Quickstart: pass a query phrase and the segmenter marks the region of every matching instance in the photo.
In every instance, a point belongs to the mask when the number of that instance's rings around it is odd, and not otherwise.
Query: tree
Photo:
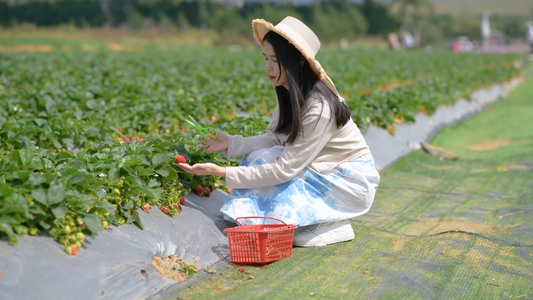
[[[433,7],[430,0],[394,0],[392,5],[399,5],[399,13],[401,22],[400,29],[402,33],[407,30],[407,17],[409,16],[412,21],[412,30],[414,38],[415,46],[420,45],[420,31],[421,23],[425,14],[433,11]]]
[[[361,8],[362,12],[364,15],[368,23],[368,34],[380,34],[385,35],[392,31],[398,25],[396,18],[392,17],[389,11],[386,6],[380,3],[375,2],[372,0],[365,0]]]

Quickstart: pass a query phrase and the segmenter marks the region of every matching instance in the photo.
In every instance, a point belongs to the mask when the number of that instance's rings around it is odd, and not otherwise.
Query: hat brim
[[[252,24],[253,32],[255,40],[262,46],[264,46],[263,40],[265,35],[270,31],[274,31],[283,37],[298,50],[299,50],[309,63],[311,68],[322,82],[337,96],[340,96],[335,86],[332,82],[327,75],[325,71],[320,64],[315,58],[314,56],[309,54],[306,50],[291,37],[291,35],[284,30],[279,28],[275,26],[271,23],[263,19],[253,19]]]

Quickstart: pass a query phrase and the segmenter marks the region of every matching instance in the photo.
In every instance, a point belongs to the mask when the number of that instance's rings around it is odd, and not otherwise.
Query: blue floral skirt
[[[341,164],[330,172],[326,174],[319,173],[308,167],[304,168],[299,174],[287,182],[278,185],[257,189],[233,189],[221,208],[221,212],[231,218],[251,216],[263,216],[272,217],[283,220],[285,223],[300,226],[350,219],[368,212],[373,202],[380,178],[375,166],[374,160],[371,154],[367,154],[355,159]],[[241,165],[250,166],[272,162],[283,152],[284,146],[275,146],[275,147],[254,151],[243,158]],[[268,219],[242,219],[247,222],[238,221],[244,224],[279,223]]]

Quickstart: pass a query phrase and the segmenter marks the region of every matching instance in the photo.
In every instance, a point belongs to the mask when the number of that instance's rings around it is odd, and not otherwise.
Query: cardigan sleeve
[[[269,124],[266,129],[266,133],[262,135],[253,136],[249,137],[244,137],[240,135],[228,135],[228,148],[225,152],[225,156],[234,157],[243,156],[257,150],[265,148],[269,148],[278,145],[283,145],[285,137],[281,135],[274,133],[274,131],[278,123],[279,109],[280,108],[276,107],[272,115],[273,119]]]
[[[226,186],[233,188],[258,188],[280,184],[288,181],[311,163],[324,147],[335,133],[336,129],[335,122],[330,121],[329,107],[325,104],[316,104],[302,117],[303,129],[298,138],[293,144],[286,145],[284,150],[280,156],[278,156],[274,162],[255,166],[226,167]]]

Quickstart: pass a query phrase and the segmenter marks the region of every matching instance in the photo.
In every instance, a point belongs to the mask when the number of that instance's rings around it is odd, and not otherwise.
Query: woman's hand
[[[216,176],[225,177],[226,169],[225,167],[222,167],[212,163],[199,163],[192,165],[192,166],[187,163],[177,163],[176,165],[183,170],[189,173],[196,175],[211,175]]]
[[[208,142],[207,144],[203,144],[202,147],[205,151],[206,153],[210,153],[227,150],[228,146],[228,136],[220,131],[217,132],[217,137],[215,138],[211,138],[210,136],[206,135],[203,139],[204,142]],[[215,132],[212,129],[211,131],[214,135]]]

